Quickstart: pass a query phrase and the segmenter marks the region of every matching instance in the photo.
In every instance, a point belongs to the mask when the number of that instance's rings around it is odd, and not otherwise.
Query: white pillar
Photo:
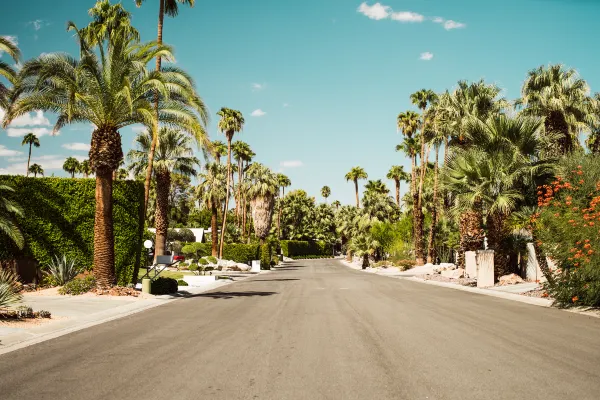
[[[478,267],[477,266],[477,253],[474,251],[469,251],[465,252],[465,269],[467,277],[472,279],[476,279],[478,275],[477,274]]]
[[[495,281],[494,276],[494,250],[481,250],[477,252],[477,263],[478,267],[477,278],[477,287],[481,288],[494,286]]]

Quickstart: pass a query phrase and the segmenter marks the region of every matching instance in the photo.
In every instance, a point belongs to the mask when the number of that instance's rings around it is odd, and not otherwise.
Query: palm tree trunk
[[[27,166],[26,176],[28,177],[29,175],[30,162],[31,156],[32,147],[32,143],[29,143],[29,150]]]
[[[413,200],[413,220],[415,257],[417,265],[422,265],[424,262],[423,233],[423,226],[421,216],[421,210],[418,206],[419,202],[419,194],[417,186],[417,179],[416,181],[417,174],[416,167],[417,163],[416,158],[416,154],[412,154],[411,189]]]
[[[359,196],[358,187],[358,182],[356,178],[354,181],[355,186],[355,190],[356,200],[357,208],[360,208]]]
[[[170,173],[158,170],[156,174],[156,199],[155,222],[156,234],[155,253],[155,257],[157,256],[164,255],[165,251],[168,228],[168,211],[170,182]]]
[[[461,214],[459,218],[459,231],[460,239],[458,261],[458,266],[464,268],[465,263],[464,256],[466,251],[474,251],[483,249],[484,245],[483,217],[481,210],[481,202],[479,201],[474,204],[472,209]]]
[[[400,180],[398,179],[395,180],[396,188],[396,198],[397,206],[400,207]]]
[[[508,257],[502,246],[503,239],[509,234],[509,232],[506,226],[506,215],[500,212],[496,212],[489,215],[487,219],[488,223],[488,248],[494,250],[494,267],[496,279],[512,272]]]
[[[218,256],[218,226],[217,222],[218,210],[216,204],[213,202],[211,202],[211,242],[211,248],[212,249],[211,254],[214,258]]]
[[[112,193],[113,184],[112,177],[112,172],[108,167],[97,168],[96,175],[96,182],[95,197],[96,203],[94,233],[94,253],[93,270],[98,288],[107,288],[115,285],[115,271],[114,267],[115,261],[112,208],[113,204]]]
[[[439,159],[439,149],[436,149],[436,153],[434,173],[434,180],[433,201],[432,216],[432,220],[428,243],[427,262],[431,263],[435,262],[436,255],[434,243],[437,232],[437,211],[438,203],[437,199],[438,195],[438,181]]]
[[[227,132],[228,149],[227,172],[227,185],[226,192],[225,207],[223,215],[223,219],[222,228],[219,251],[219,258],[222,258],[223,250],[224,238],[226,229],[227,213],[229,202],[230,193],[231,177],[231,144],[233,136],[233,132]]]
[[[155,116],[156,118],[154,122],[152,140],[150,150],[148,154],[148,164],[145,181],[144,206],[144,215],[146,215],[149,201],[150,187],[152,175],[154,155],[158,140],[159,118],[159,95],[157,91],[154,97],[155,107]],[[159,0],[159,12],[158,23],[157,44],[162,44],[165,0]],[[156,62],[156,71],[160,71],[161,67],[161,57],[157,55]]]
[[[242,161],[241,156],[238,160],[238,187],[236,201],[236,223],[239,228],[241,224],[241,185],[243,177]]]

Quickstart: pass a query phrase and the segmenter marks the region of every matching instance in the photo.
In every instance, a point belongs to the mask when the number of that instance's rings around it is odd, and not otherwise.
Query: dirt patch
[[[19,328],[31,328],[42,325],[47,324],[59,320],[63,320],[68,319],[68,317],[64,317],[60,317],[44,318],[37,318],[15,319],[0,319],[0,327]]]
[[[419,275],[416,277],[426,280],[430,280],[440,282],[450,283],[465,286],[475,287],[477,281],[473,279],[467,278],[460,278],[456,279],[443,276],[439,274],[427,274],[423,275]]]
[[[555,300],[549,296],[547,292],[547,291],[541,288],[537,289],[522,293],[522,295],[529,297],[544,298],[552,300]]]

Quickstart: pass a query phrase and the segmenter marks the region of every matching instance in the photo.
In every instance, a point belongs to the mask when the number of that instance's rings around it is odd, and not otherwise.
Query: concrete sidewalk
[[[233,281],[218,281],[199,287],[181,287],[178,293],[170,295],[140,297],[116,296],[48,296],[29,294],[24,294],[22,304],[32,307],[34,311],[46,310],[51,312],[52,316],[51,320],[43,319],[21,323],[0,323],[0,354],[6,353],[47,340],[109,321],[127,316],[183,298],[215,289],[228,284]]]

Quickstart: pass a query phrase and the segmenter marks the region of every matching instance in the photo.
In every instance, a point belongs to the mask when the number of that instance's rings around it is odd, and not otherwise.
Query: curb
[[[60,329],[50,332],[37,335],[33,338],[24,340],[16,343],[0,347],[0,355],[8,353],[49,340],[65,335],[118,319],[122,318],[163,305],[179,300],[186,299],[186,296],[173,297],[170,295],[161,295],[151,299],[155,302],[137,308],[125,310],[114,315],[102,318],[102,316],[95,320],[85,322],[79,325]],[[211,287],[194,293],[203,293],[240,281],[225,281],[216,287]],[[128,307],[129,304],[120,307]]]

